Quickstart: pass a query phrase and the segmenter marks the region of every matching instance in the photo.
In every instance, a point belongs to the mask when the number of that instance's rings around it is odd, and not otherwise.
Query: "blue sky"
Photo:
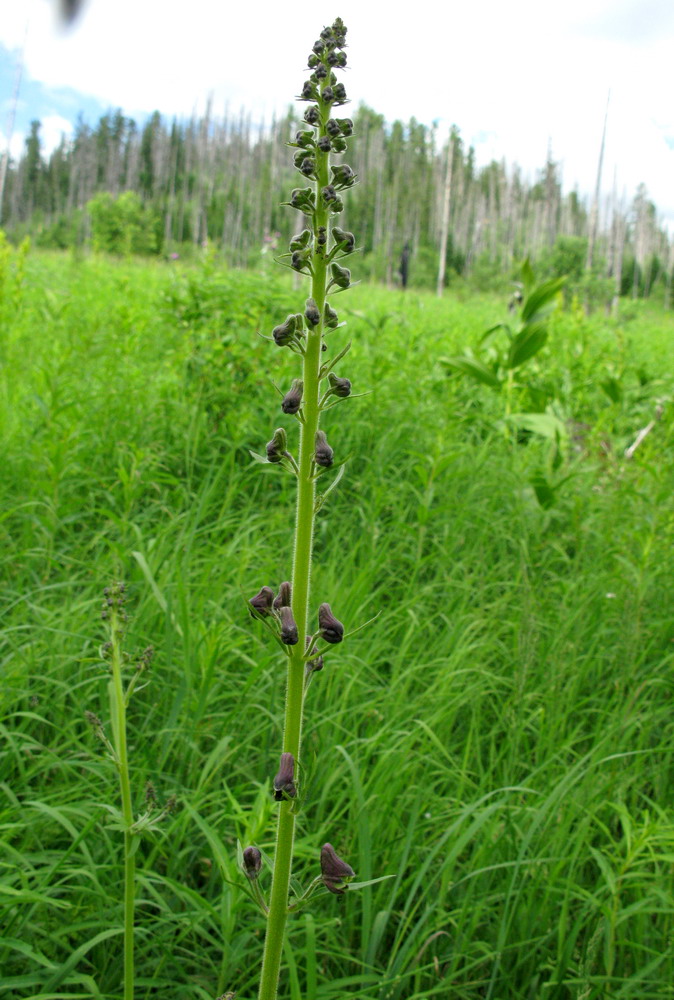
[[[24,69],[16,110],[12,148],[15,154],[22,148],[24,137],[28,133],[31,121],[36,118],[43,122],[42,133],[48,147],[58,144],[61,134],[70,132],[80,112],[85,121],[94,122],[105,112],[106,106],[97,99],[68,86],[52,87],[34,78]],[[16,82],[18,55],[0,44],[0,92],[2,103],[0,110],[0,130],[5,137],[7,129],[7,118],[10,111]]]
[[[674,233],[674,2],[670,0],[566,0],[563,5],[544,0],[484,0],[479,4],[447,4],[437,0],[390,1],[385,8],[368,0],[344,0],[320,9],[326,23],[339,13],[349,27],[347,90],[355,102],[365,102],[390,119],[415,117],[428,124],[437,121],[441,141],[455,122],[466,144],[474,144],[480,165],[494,158],[518,163],[532,179],[545,160],[548,146],[561,165],[565,191],[577,186],[585,195],[593,191],[607,93],[612,90],[602,188],[630,198],[642,180]],[[31,118],[41,118],[46,145],[53,145],[82,111],[90,124],[111,107],[140,120],[157,108],[167,118],[202,111],[211,95],[215,114],[244,107],[256,120],[284,110],[302,85],[306,56],[323,23],[317,22],[309,5],[291,6],[265,0],[247,4],[197,0],[88,0],[74,28],[65,31],[56,23],[56,0],[23,0],[6,5],[0,23],[0,136],[2,147],[17,61],[23,48],[24,74],[12,148],[19,149]]]

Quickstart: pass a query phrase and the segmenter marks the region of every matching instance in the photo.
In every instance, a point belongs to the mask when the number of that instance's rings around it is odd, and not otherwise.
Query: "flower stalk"
[[[256,617],[271,615],[277,638],[287,653],[287,682],[281,765],[273,785],[279,805],[275,852],[258,1000],[274,1000],[277,996],[286,921],[290,907],[289,896],[296,817],[300,796],[302,722],[307,677],[322,668],[325,649],[316,647],[317,636],[332,644],[340,640],[344,630],[325,603],[321,605],[318,632],[310,629],[310,587],[317,479],[333,465],[333,451],[319,425],[326,394],[334,395],[337,401],[350,393],[349,380],[327,377],[336,361],[325,367],[320,364],[327,334],[340,325],[337,313],[328,300],[329,291],[349,288],[351,272],[337,261],[355,251],[354,235],[331,225],[343,208],[341,193],[354,184],[356,176],[347,164],[331,165],[331,154],[346,150],[345,137],[353,132],[351,120],[333,118],[333,110],[346,102],[346,92],[333,71],[346,65],[344,24],[338,18],[331,27],[324,28],[307,61],[312,74],[304,85],[300,99],[310,103],[304,117],[305,125],[290,145],[297,150],[293,159],[304,183],[311,181],[311,186],[294,189],[288,204],[310,219],[310,228],[303,229],[289,244],[289,266],[310,278],[311,286],[303,314],[291,315],[272,331],[272,340],[280,347],[288,347],[301,357],[302,371],[283,400],[282,412],[295,417],[299,425],[299,448],[297,460],[288,449],[287,434],[279,428],[267,448],[267,459],[297,476],[297,498],[290,605],[269,603],[267,592],[250,600]]]
[[[154,828],[174,810],[176,797],[171,795],[162,807],[158,803],[156,791],[151,781],[147,783],[145,791],[145,810],[138,818],[134,818],[127,737],[127,709],[130,699],[153,659],[154,648],[150,645],[133,658],[123,650],[123,644],[128,618],[125,608],[126,588],[123,583],[115,583],[105,588],[101,618],[107,626],[108,639],[100,649],[102,658],[109,662],[110,674],[108,685],[111,737],[107,736],[103,723],[94,713],[87,711],[85,716],[96,738],[103,745],[106,759],[113,762],[118,775],[121,803],[121,809],[114,823],[114,828],[123,832],[124,891],[123,896],[123,1000],[134,1000],[134,929],[136,854],[139,839],[144,832]],[[133,672],[125,687],[124,669],[133,663]]]
[[[134,1000],[134,918],[135,896],[135,858],[133,826],[134,820],[128,760],[126,715],[127,695],[124,690],[122,672],[123,662],[122,641],[126,620],[126,613],[124,609],[125,589],[124,584],[115,584],[106,590],[103,613],[109,622],[109,651],[111,666],[111,678],[109,684],[109,695],[113,752],[119,780],[122,807],[124,870],[124,917],[123,952],[124,1000]]]

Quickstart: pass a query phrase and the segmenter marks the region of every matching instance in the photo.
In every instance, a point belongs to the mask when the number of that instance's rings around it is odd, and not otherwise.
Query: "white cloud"
[[[68,138],[74,132],[73,123],[58,114],[53,114],[44,117],[41,122],[42,126],[41,130],[42,150],[45,155],[49,155],[60,144],[63,134]]]
[[[24,149],[25,136],[21,133],[14,132],[9,143],[9,152],[10,156],[13,160],[17,160],[21,155]],[[4,155],[7,148],[7,136],[5,130],[0,130],[0,155]]]

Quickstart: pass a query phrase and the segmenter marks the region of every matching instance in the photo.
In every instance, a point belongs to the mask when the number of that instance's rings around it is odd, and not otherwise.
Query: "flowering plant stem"
[[[319,424],[319,372],[323,327],[322,320],[313,331],[309,331],[303,359],[303,424],[301,425],[294,553],[292,580],[292,610],[298,629],[298,643],[292,647],[288,662],[283,751],[291,753],[297,761],[300,757],[305,668],[304,653],[307,634],[315,499],[315,484],[313,476],[314,441]],[[287,799],[280,804],[272,884],[259,994],[259,1000],[272,1000],[276,999],[288,904],[295,825],[292,800]],[[324,256],[313,255],[312,295],[322,316],[326,294],[326,266]],[[329,153],[320,155],[319,184],[327,184]],[[316,212],[315,227],[327,225],[326,209]]]
[[[113,607],[111,617],[111,679],[109,683],[109,690],[114,752],[120,786],[124,834],[124,1000],[134,1000],[134,912],[135,890],[135,847],[132,829],[134,820],[128,761],[126,722],[126,697],[123,686],[121,636],[124,622],[118,620],[121,608]]]
[[[313,535],[316,506],[317,435],[321,409],[321,354],[324,344],[329,265],[327,240],[331,212],[330,203],[322,194],[330,185],[330,137],[326,127],[334,100],[327,89],[325,98],[316,80],[307,99],[315,100],[314,136],[309,140],[314,164],[305,175],[313,178],[315,195],[308,204],[313,227],[306,237],[307,250],[300,262],[294,259],[293,268],[311,275],[311,298],[307,303],[306,333],[302,333],[301,347],[303,387],[298,461],[291,463],[297,478],[296,518],[293,556],[291,608],[297,631],[294,643],[288,646],[288,666],[283,743],[283,752],[299,763],[300,757],[307,649]],[[289,795],[280,802],[269,908],[258,1000],[276,1000],[288,907],[297,804]],[[328,70],[328,55],[343,46],[345,30],[340,22],[335,22],[336,36],[328,37],[322,56],[310,58],[310,67],[320,61]],[[331,450],[329,460],[320,464],[332,464]]]

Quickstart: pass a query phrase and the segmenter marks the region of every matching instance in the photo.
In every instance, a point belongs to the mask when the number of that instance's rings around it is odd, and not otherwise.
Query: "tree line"
[[[407,256],[411,284],[440,288],[462,276],[483,287],[497,287],[512,276],[517,263],[527,256],[545,273],[568,273],[579,289],[606,300],[616,295],[648,296],[659,287],[670,305],[674,249],[643,184],[629,200],[624,193],[597,194],[589,203],[576,189],[564,193],[560,166],[550,154],[532,181],[519,167],[499,160],[478,168],[473,147],[466,147],[456,127],[446,136],[414,120],[387,124],[382,115],[363,105],[353,115],[357,140],[349,163],[362,178],[346,210],[346,225],[358,233],[364,253],[364,272],[374,279],[391,283],[399,279],[401,255]],[[287,146],[301,124],[294,109],[266,124],[255,124],[247,113],[214,115],[209,105],[204,114],[185,121],[163,119],[157,111],[141,126],[118,110],[104,114],[93,128],[80,117],[71,138],[64,138],[47,157],[42,152],[39,121],[33,121],[20,159],[8,162],[1,208],[1,226],[16,240],[28,233],[38,245],[49,247],[89,246],[112,253],[183,254],[192,246],[212,245],[234,266],[255,266],[263,250],[282,249],[300,220],[282,204],[293,187],[302,187]]]

